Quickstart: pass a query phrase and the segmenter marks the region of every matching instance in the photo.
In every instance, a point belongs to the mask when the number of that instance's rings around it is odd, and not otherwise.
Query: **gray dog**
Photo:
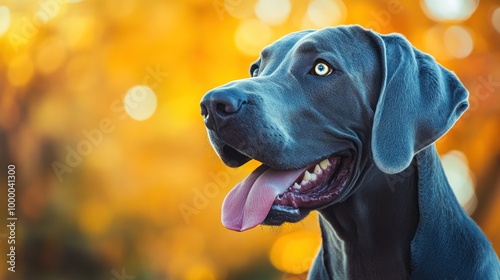
[[[250,68],[251,78],[231,82],[208,92],[201,101],[201,107],[211,144],[227,166],[238,167],[252,158],[263,163],[227,195],[222,208],[222,223],[231,230],[244,231],[260,224],[273,225],[300,221],[312,210],[319,211],[323,243],[309,275],[312,279],[500,279],[500,263],[490,243],[477,226],[463,211],[449,186],[433,143],[448,131],[468,106],[468,93],[455,75],[441,66],[430,56],[415,49],[401,35],[380,35],[357,26],[342,26],[320,30],[292,33],[265,48],[260,57]]]

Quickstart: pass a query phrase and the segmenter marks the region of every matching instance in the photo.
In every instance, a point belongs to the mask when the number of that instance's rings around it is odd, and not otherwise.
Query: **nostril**
[[[240,111],[242,107],[247,101],[245,98],[245,94],[239,91],[217,89],[211,91],[204,96],[201,101],[200,104],[201,113],[207,126],[213,125],[217,122],[222,121],[229,118]]]
[[[221,102],[216,104],[216,110],[219,115],[224,116],[225,116],[236,113],[240,108],[242,104],[243,103],[238,100],[232,99],[234,100],[226,100],[225,102]]]
[[[203,104],[200,105],[201,109],[201,115],[205,117],[209,116],[208,115],[208,111],[207,107]]]
[[[221,103],[218,103],[216,106],[217,113],[221,115],[226,115],[229,113],[226,110],[226,105]]]

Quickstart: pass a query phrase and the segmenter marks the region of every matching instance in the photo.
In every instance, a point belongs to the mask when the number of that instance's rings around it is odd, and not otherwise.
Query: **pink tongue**
[[[292,183],[304,172],[306,168],[297,170],[287,171],[274,169],[261,165],[240,183],[235,186],[228,194],[223,202],[222,211],[222,223],[229,229],[237,231],[243,231],[255,227],[263,222],[272,206],[276,196],[285,192]]]

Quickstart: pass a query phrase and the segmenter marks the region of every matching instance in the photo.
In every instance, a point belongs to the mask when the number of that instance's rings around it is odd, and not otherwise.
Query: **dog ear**
[[[417,50],[403,37],[399,35],[375,35],[381,47],[380,63],[383,75],[379,99],[376,108],[373,122],[371,146],[374,160],[379,169],[388,174],[399,173],[409,166],[415,154],[433,143],[448,131],[460,116],[468,107],[468,92],[454,74],[441,66],[430,56]]]

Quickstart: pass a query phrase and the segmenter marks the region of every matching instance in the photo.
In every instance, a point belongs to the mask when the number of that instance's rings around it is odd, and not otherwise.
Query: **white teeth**
[[[311,180],[314,181],[317,179],[317,175],[313,173],[311,175]]]
[[[325,169],[331,165],[328,159],[326,159],[324,160],[319,163],[320,167],[324,170]]]
[[[296,190],[300,190],[301,188],[301,186],[303,186],[307,184],[311,181],[313,181],[317,180],[319,173],[320,175],[323,171],[320,167],[319,165],[316,165],[313,173],[310,173],[307,169],[304,173],[304,175],[302,181],[301,180],[300,185],[297,183],[296,183],[291,187]]]
[[[314,169],[314,173],[318,175],[322,174],[323,172],[320,166],[317,164]]]
[[[304,181],[308,181],[312,179],[311,173],[310,173],[306,170],[304,174],[303,179]]]

